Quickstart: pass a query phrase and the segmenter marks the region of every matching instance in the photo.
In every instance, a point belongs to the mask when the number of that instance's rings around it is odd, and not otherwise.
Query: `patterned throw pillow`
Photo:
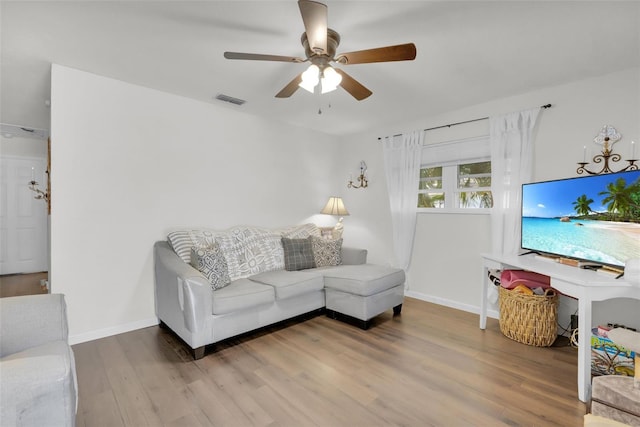
[[[282,242],[284,250],[284,256],[285,270],[290,271],[295,271],[305,269],[314,268],[315,265],[311,239],[314,238],[310,236],[305,239],[292,239],[283,237]]]
[[[190,251],[190,260],[192,266],[205,275],[210,283],[212,290],[220,289],[228,285],[230,282],[227,263],[223,253],[217,245],[205,247],[192,247]]]
[[[215,239],[226,259],[231,280],[248,277],[264,272],[284,269],[284,257],[280,235],[270,230],[254,227],[238,226],[225,231],[217,233]]]
[[[169,243],[178,256],[186,263],[190,263],[190,251],[192,247],[207,247],[215,244],[215,231],[207,229],[192,229],[188,230],[179,230],[171,232],[167,236]]]
[[[335,240],[316,237],[312,237],[312,248],[316,267],[333,266],[342,264],[341,249],[343,240],[342,238]]]

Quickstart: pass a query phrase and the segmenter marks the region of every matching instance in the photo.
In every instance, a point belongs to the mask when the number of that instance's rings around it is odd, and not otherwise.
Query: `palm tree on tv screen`
[[[622,219],[627,219],[631,217],[634,209],[638,207],[635,198],[637,198],[638,189],[640,185],[640,181],[637,182],[628,186],[623,178],[618,178],[615,182],[607,184],[607,190],[597,193],[600,195],[605,197],[602,201],[610,214],[617,214]]]
[[[583,194],[575,201],[573,203],[574,208],[577,214],[581,216],[587,216],[592,210],[590,204],[594,202],[594,200],[589,198],[584,194]]]

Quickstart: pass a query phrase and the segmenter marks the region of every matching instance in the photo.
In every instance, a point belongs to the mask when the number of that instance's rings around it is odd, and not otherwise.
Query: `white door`
[[[34,199],[35,193],[28,188],[28,183],[32,180],[38,181],[40,189],[45,190],[47,181],[46,171],[46,159],[21,157],[0,157],[0,275],[48,271],[48,235],[47,206],[45,201]]]

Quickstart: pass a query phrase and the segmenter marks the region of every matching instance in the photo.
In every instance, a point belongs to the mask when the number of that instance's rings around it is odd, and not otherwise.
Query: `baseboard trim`
[[[461,303],[457,301],[452,300],[434,296],[421,293],[413,291],[407,290],[404,295],[410,297],[424,301],[448,307],[472,313],[476,314],[480,314],[480,307]],[[499,312],[496,310],[487,310],[487,317],[498,319],[499,317]]]
[[[69,344],[73,345],[95,340],[132,331],[135,330],[158,325],[159,321],[155,316],[154,318],[145,319],[129,323],[83,333],[69,336]]]

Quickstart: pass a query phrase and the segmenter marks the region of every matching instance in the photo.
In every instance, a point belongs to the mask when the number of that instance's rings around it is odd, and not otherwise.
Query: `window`
[[[493,204],[491,189],[491,161],[484,161],[482,162],[461,164],[457,166],[458,172],[457,197],[458,207],[463,208],[491,208]]]
[[[486,211],[494,205],[491,190],[491,162],[488,158],[489,152],[488,137],[483,137],[429,145],[425,146],[423,153],[423,160],[432,160],[429,164],[424,164],[420,171],[420,179],[418,191],[418,206],[419,212],[471,212]]]
[[[418,201],[418,207],[431,208],[444,208],[444,193],[442,190],[442,166],[437,167],[421,168],[420,173],[420,177]]]

